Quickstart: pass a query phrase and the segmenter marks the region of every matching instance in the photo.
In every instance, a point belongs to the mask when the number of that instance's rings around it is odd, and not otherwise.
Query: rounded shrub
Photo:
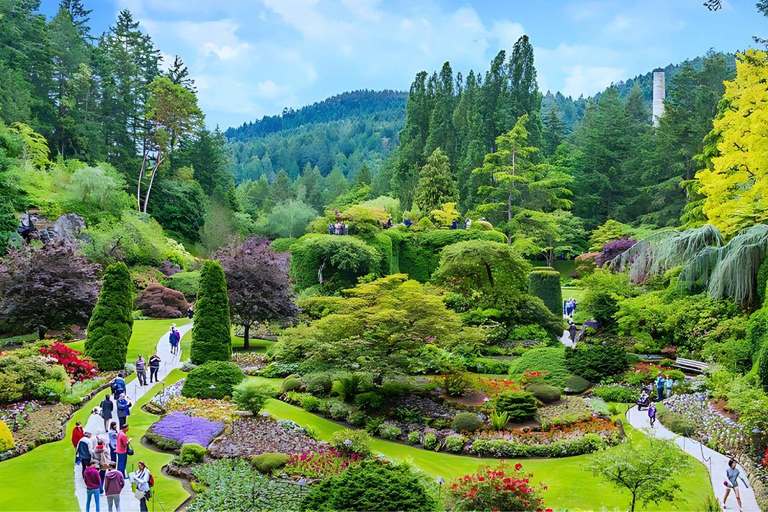
[[[7,425],[4,421],[0,420],[0,453],[12,449],[16,446],[10,430]]]
[[[562,315],[562,295],[560,273],[550,267],[545,267],[541,268],[535,268],[529,275],[529,293],[534,296],[540,298],[551,312],[556,315]]]
[[[560,389],[545,383],[533,383],[526,388],[526,391],[532,393],[536,399],[545,404],[550,404],[559,400],[561,396],[561,392]]]
[[[98,300],[90,319],[87,330],[88,337],[85,342],[84,353],[96,362],[101,370],[113,371],[122,370],[126,360],[128,343],[132,334],[133,318],[133,286],[130,273],[125,263],[121,262],[107,266]]]
[[[566,367],[574,374],[594,382],[598,382],[605,377],[615,375],[624,371],[630,367],[627,352],[623,347],[616,345],[594,345],[580,344],[576,349],[566,348],[565,357]]]
[[[260,383],[251,379],[245,379],[233,388],[232,400],[237,404],[240,409],[250,412],[255,415],[259,413],[273,393],[271,389]]]
[[[476,414],[470,413],[459,413],[454,418],[451,424],[452,431],[461,432],[474,432],[482,428],[484,424]]]
[[[451,435],[445,438],[444,447],[446,451],[454,453],[458,453],[462,451],[466,442],[466,437],[459,435]]]
[[[536,399],[532,393],[521,391],[511,391],[503,393],[497,398],[496,411],[500,413],[506,412],[509,416],[509,421],[514,422],[522,422],[533,418],[537,411],[537,406]]]
[[[379,427],[379,434],[382,438],[390,440],[395,440],[401,435],[402,431],[399,427],[389,424],[385,423]]]
[[[634,389],[616,385],[602,385],[593,387],[591,391],[593,395],[602,399],[607,402],[633,403],[638,399],[639,391],[634,390]]]
[[[566,368],[565,351],[565,347],[560,346],[558,347],[544,347],[527,350],[510,364],[510,369],[509,374],[514,378],[520,378],[525,371],[531,371],[546,372],[544,379],[546,383],[563,388],[565,382],[572,373]]]
[[[198,444],[192,443],[189,443],[182,445],[177,462],[182,465],[188,465],[202,462],[207,451],[206,448]]]
[[[348,453],[354,453],[365,456],[370,455],[370,444],[372,440],[365,430],[346,429],[344,430],[336,431],[331,438],[331,445],[338,450]]]
[[[312,486],[311,491],[303,500],[301,506],[302,510],[330,511],[341,510],[383,510],[431,511],[436,509],[437,504],[420,479],[412,471],[409,466],[402,464],[387,464],[374,460],[368,460],[357,466],[353,466],[338,475]]]
[[[415,445],[419,444],[420,440],[420,435],[418,431],[413,431],[409,433],[407,437],[407,441],[409,445]]]
[[[581,377],[574,375],[567,379],[565,385],[565,393],[569,393],[578,394],[582,393],[591,387],[591,383],[585,379]]]
[[[434,450],[439,447],[439,442],[435,434],[431,433],[426,433],[422,440],[422,444],[424,448],[430,450]]]
[[[291,391],[297,391],[301,389],[302,385],[301,381],[297,378],[292,376],[288,376],[290,377],[285,378],[282,384],[282,390],[284,394]]]
[[[212,360],[225,361],[230,359],[232,350],[231,345],[231,329],[229,305],[225,275],[222,266],[216,261],[206,260],[201,270],[200,285],[194,311],[194,323],[192,331],[192,340],[190,360],[194,364],[201,364]]]
[[[236,364],[226,361],[210,361],[189,372],[182,389],[183,396],[194,398],[207,399],[221,399],[227,396],[233,396],[233,390],[245,377],[242,371]]]
[[[253,457],[252,456],[251,462],[252,466],[260,473],[265,474],[270,474],[276,470],[283,468],[290,460],[290,456],[280,453],[264,453]]]

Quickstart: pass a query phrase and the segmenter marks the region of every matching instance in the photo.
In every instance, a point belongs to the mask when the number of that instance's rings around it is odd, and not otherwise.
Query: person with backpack
[[[127,418],[130,414],[131,402],[126,398],[125,394],[121,394],[119,399],[117,401],[117,413],[120,429],[127,423]]]
[[[154,485],[154,478],[148,469],[147,469],[144,461],[138,461],[138,470],[131,474],[130,478],[132,482],[136,484],[136,496],[140,501],[140,510],[143,512],[148,512],[147,502],[151,497],[151,489]]]
[[[110,385],[113,397],[118,397],[125,392],[127,388],[125,380],[122,372],[120,372]]]
[[[109,422],[111,421],[113,413],[113,403],[111,399],[111,395],[107,394],[100,404],[100,415],[104,422],[104,431],[108,433]]]
[[[109,512],[112,512],[114,504],[116,512],[120,512],[120,494],[125,484],[125,480],[122,474],[116,468],[114,463],[112,463],[104,478],[105,481],[103,485]]]
[[[106,471],[108,470],[111,463],[110,454],[111,451],[109,446],[108,439],[105,439],[106,436],[102,436],[96,435],[96,446],[94,449],[94,459],[98,466],[99,475],[101,480],[100,490],[100,494],[104,493],[103,488]]]
[[[154,382],[158,382],[158,374],[160,366],[161,360],[156,351],[149,359],[150,379],[150,383]]]
[[[116,442],[117,468],[125,478],[127,476],[125,469],[127,465],[127,458],[130,450],[132,454],[130,447],[131,438],[127,438],[127,433],[130,427],[126,424],[121,427],[121,428],[118,434]]]
[[[92,498],[95,501],[96,512],[100,512],[100,493],[101,479],[98,471],[96,468],[96,462],[89,460],[83,475],[87,491],[86,512],[89,512]]]
[[[77,454],[80,460],[83,478],[85,476],[85,471],[90,464],[93,458],[93,451],[94,451],[91,439],[91,433],[86,431],[78,443],[77,448]]]
[[[82,426],[82,422],[77,421],[72,433],[71,439],[73,446],[76,450],[76,454],[75,463],[76,465],[80,463],[80,459],[77,450],[79,442],[84,435],[84,430]]]

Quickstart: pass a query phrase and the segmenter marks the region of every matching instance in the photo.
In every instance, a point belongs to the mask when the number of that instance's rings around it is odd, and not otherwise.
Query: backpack
[[[117,403],[117,409],[120,411],[125,411],[127,408],[127,401],[123,399],[124,400],[119,400]]]
[[[151,472],[149,478],[148,483],[150,487],[150,488],[154,487],[155,481],[154,482],[154,477],[152,473]]]

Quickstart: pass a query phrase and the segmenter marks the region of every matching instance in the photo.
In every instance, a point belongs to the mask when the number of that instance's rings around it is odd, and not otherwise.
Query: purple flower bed
[[[188,416],[180,412],[176,412],[167,415],[152,426],[152,431],[156,434],[166,438],[174,440],[181,444],[192,443],[207,447],[210,443],[223,429],[223,422],[213,421],[203,418]]]

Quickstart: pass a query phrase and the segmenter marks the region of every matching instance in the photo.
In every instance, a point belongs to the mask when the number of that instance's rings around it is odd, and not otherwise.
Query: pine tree
[[[292,183],[285,170],[281,169],[278,173],[275,182],[272,184],[270,192],[270,198],[274,204],[279,204],[287,201],[293,198]]]
[[[456,202],[458,198],[458,191],[450,172],[448,157],[444,155],[440,148],[436,148],[430,156],[421,171],[419,181],[415,193],[414,203],[425,213],[440,209],[445,203]]]
[[[199,365],[212,360],[229,360],[232,352],[230,314],[225,275],[221,265],[216,261],[206,260],[201,270],[200,284],[194,311],[194,321],[190,359],[193,364]]]
[[[557,114],[556,107],[553,103],[548,114],[544,120],[544,130],[542,150],[545,156],[553,155],[563,139],[564,126]]]
[[[132,315],[133,305],[132,283],[130,273],[125,263],[119,262],[111,265],[106,269],[100,294],[88,325],[88,337],[85,343],[85,354],[95,360],[98,364],[100,369],[109,371],[122,370],[125,366],[128,344],[132,333],[133,319]]]
[[[363,164],[358,172],[355,176],[355,186],[358,187],[366,185],[369,186],[373,183],[373,175],[370,170],[369,166],[365,162]]]
[[[174,84],[182,86],[191,92],[196,94],[197,90],[194,86],[194,79],[189,78],[189,72],[187,67],[184,63],[180,56],[176,55],[175,54],[174,61],[168,69],[167,75]]]
[[[69,14],[73,24],[77,30],[81,38],[89,41],[94,39],[90,35],[90,28],[88,24],[90,20],[90,16],[92,10],[85,9],[81,0],[61,0],[59,5],[61,9],[65,9]]]

